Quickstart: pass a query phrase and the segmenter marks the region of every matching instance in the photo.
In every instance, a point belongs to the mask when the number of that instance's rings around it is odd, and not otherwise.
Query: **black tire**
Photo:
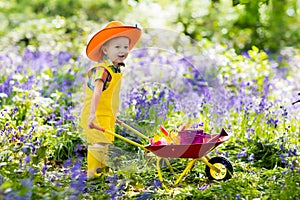
[[[230,162],[231,161],[229,161],[223,157],[214,157],[210,159],[209,162],[210,163],[216,167],[218,167],[222,171],[218,173],[212,169],[211,170],[209,166],[206,166],[205,173],[206,171],[206,176],[211,180],[223,181],[231,178],[233,173],[233,168]]]

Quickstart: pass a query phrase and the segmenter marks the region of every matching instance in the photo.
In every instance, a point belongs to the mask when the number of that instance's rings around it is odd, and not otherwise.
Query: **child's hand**
[[[96,117],[95,118],[95,114],[90,114],[89,118],[88,119],[88,125],[90,129],[93,129],[94,128],[94,124],[93,121],[94,121]]]

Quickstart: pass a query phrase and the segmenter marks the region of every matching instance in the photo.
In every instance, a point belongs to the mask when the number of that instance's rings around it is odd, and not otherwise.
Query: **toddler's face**
[[[103,52],[114,64],[123,63],[126,58],[127,58],[129,51],[129,38],[125,37],[119,37],[109,40],[103,47]]]

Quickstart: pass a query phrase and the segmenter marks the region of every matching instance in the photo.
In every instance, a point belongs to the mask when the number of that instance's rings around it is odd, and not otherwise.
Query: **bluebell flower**
[[[253,134],[255,133],[255,130],[253,128],[249,128],[247,131]]]
[[[65,130],[61,129],[59,129],[56,131],[56,135],[58,136],[62,135],[60,134]]]
[[[26,192],[25,196],[20,196],[14,199],[25,199],[23,200],[27,199],[31,199],[32,193],[32,191],[33,183],[31,179],[25,179],[21,181],[21,183],[24,187],[25,185],[26,191]]]
[[[36,170],[30,166],[28,167],[28,171],[31,176],[36,175],[34,174],[38,171]]]
[[[45,175],[47,168],[48,168],[46,164],[44,164],[42,169],[41,170],[42,174]]]
[[[246,152],[247,148],[245,147],[243,147],[241,151],[240,149],[240,151],[237,155],[238,158],[245,157],[247,157],[247,153]]]
[[[27,146],[23,146],[22,149],[23,153],[26,153],[24,154],[29,155],[31,152],[30,148]],[[23,137],[20,137],[20,140],[23,141],[21,138]]]
[[[209,184],[205,184],[201,186],[197,189],[201,191],[202,191],[208,188]]]
[[[297,161],[293,160],[290,168],[291,171],[295,171],[294,170],[296,166],[296,162]]]
[[[64,168],[66,168],[70,167],[72,163],[72,159],[70,158],[66,160],[65,160],[63,164]]]
[[[155,181],[154,179],[153,185],[155,189],[156,189],[162,186],[162,184],[160,180],[156,179]]]
[[[287,164],[287,160],[286,162],[285,157],[286,157],[285,154],[281,154],[280,156],[281,160],[281,163],[283,163]]]
[[[288,153],[288,157],[297,156],[297,152],[296,154],[297,151],[296,148],[292,149],[293,148],[289,148]]]
[[[113,176],[107,176],[106,180],[111,183],[113,183],[117,181],[118,179],[118,175],[114,174]]]
[[[133,50],[131,53],[133,57],[142,58],[144,58],[148,57],[148,52],[147,48],[138,48],[140,49]],[[143,59],[139,59],[141,60]]]
[[[32,158],[28,155],[27,155],[24,160],[25,160],[25,163],[26,165],[29,164],[29,163],[31,159]]]
[[[250,58],[249,52],[247,51],[243,51],[241,54],[243,57]]]
[[[13,79],[12,79],[11,75],[8,75],[6,78],[6,80],[0,84],[0,93],[4,93],[5,94],[9,97],[12,91],[12,90],[14,83]]]
[[[31,188],[33,185],[32,180],[30,179],[25,179],[21,181],[21,184],[27,187]]]
[[[21,132],[22,128],[22,126],[18,126],[18,131]]]
[[[75,149],[80,151],[81,149],[82,151],[83,147],[81,144],[76,144],[76,145]]]
[[[279,120],[277,119],[275,120],[272,118],[267,120],[267,124],[273,124],[275,129],[276,127],[277,129],[277,127]]]
[[[109,194],[113,195],[118,191],[118,187],[113,184],[110,184],[110,186],[105,192],[105,194]]]
[[[255,161],[254,160],[254,154],[251,154],[248,158],[247,160],[251,162]]]
[[[18,107],[14,107],[13,112],[10,114],[13,115],[20,109]]]
[[[136,200],[146,200],[151,199],[152,193],[148,192],[144,192],[135,197]]]
[[[58,63],[59,65],[63,65],[65,63],[70,62],[68,61],[72,58],[72,54],[68,52],[62,52],[61,50],[57,56]]]

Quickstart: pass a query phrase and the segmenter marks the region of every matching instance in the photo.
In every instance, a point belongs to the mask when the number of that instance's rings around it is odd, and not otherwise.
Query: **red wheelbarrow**
[[[98,126],[94,126],[94,128],[112,135],[124,141],[141,148],[147,151],[150,151],[158,157],[156,164],[159,180],[163,183],[163,178],[160,166],[161,160],[165,161],[171,173],[175,173],[168,159],[169,158],[187,158],[191,159],[188,163],[186,167],[181,174],[177,179],[174,184],[175,187],[190,170],[194,165],[199,160],[205,163],[206,167],[205,171],[208,178],[214,180],[220,181],[230,179],[233,173],[233,168],[230,162],[226,158],[217,156],[217,157],[210,158],[207,154],[209,153],[218,146],[222,143],[229,139],[229,136],[223,128],[220,134],[207,134],[202,132],[201,141],[194,142],[190,144],[188,142],[186,143],[174,144],[156,145],[155,146],[151,144],[144,146],[140,144],[126,138],[118,134]],[[149,138],[135,129],[117,119],[117,123],[142,138],[149,140]],[[196,131],[194,130],[184,130],[187,131]]]

